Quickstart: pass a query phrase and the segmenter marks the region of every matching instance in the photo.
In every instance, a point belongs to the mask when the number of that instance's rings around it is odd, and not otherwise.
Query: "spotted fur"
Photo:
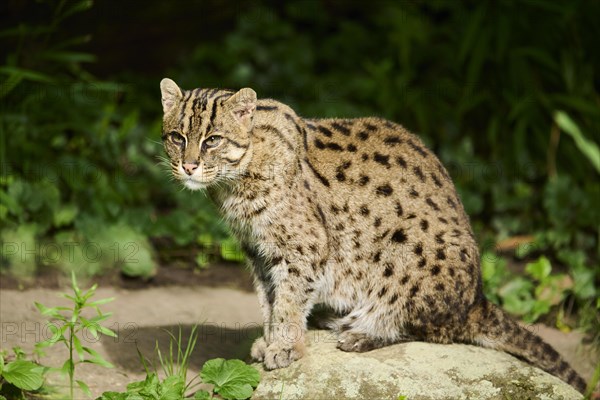
[[[163,139],[175,175],[190,190],[205,189],[237,235],[251,264],[265,320],[264,335],[253,345],[252,354],[270,369],[284,367],[303,355],[307,318],[316,304],[328,305],[337,317],[328,324],[339,332],[339,348],[346,351],[363,351],[406,340],[422,340],[439,343],[471,343],[507,351],[531,362],[583,390],[586,383],[540,338],[517,324],[483,296],[478,248],[470,224],[450,177],[438,159],[418,138],[401,126],[379,118],[339,119],[302,119],[289,106],[270,99],[257,100],[255,92],[248,88],[237,92],[215,89],[181,90],[172,80],[161,81],[164,114]]]

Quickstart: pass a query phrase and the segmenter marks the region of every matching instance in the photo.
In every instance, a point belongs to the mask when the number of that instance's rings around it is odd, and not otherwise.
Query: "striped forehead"
[[[178,121],[178,126],[180,130],[190,138],[194,138],[211,129],[217,114],[218,106],[234,94],[235,91],[218,89],[196,89],[185,91],[181,103]]]

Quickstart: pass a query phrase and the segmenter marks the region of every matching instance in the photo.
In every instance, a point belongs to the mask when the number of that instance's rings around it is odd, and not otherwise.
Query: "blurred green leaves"
[[[159,163],[162,145],[151,137],[159,137],[160,118],[159,109],[152,110],[153,119],[142,121],[140,106],[123,100],[134,95],[130,85],[98,80],[82,66],[96,57],[81,50],[90,36],[75,37],[67,35],[62,23],[92,6],[92,1],[46,1],[33,6],[53,10],[32,25],[25,22],[0,30],[0,38],[11,45],[8,56],[0,69],[1,84],[0,101],[1,164],[0,187],[0,230],[2,269],[22,278],[33,276],[39,267],[51,267],[86,275],[102,274],[116,268],[128,276],[148,278],[155,275],[158,257],[150,238],[163,237],[173,238],[176,246],[191,246],[200,233],[210,234],[218,241],[228,236],[217,220],[218,216],[205,198],[187,193],[169,180],[169,168]]]
[[[507,266],[506,260],[488,251],[482,258],[482,274],[486,296],[495,302],[502,305],[509,313],[519,316],[525,321],[531,323],[535,322],[543,315],[548,313],[552,307],[561,304],[572,291],[576,291],[573,280],[568,274],[557,273],[552,274],[552,264],[546,257],[542,256],[535,260],[526,264],[524,274],[518,275],[510,272]]]
[[[240,253],[205,196],[184,191],[169,179],[168,167],[159,163],[160,106],[156,84],[166,74],[185,87],[253,87],[261,97],[273,97],[291,105],[301,115],[309,117],[345,117],[375,115],[397,121],[421,136],[440,157],[456,184],[481,244],[521,235],[535,236],[535,248],[526,255],[531,263],[515,283],[504,259],[482,257],[482,269],[487,296],[532,320],[565,300],[587,311],[600,282],[599,239],[600,214],[599,157],[600,108],[597,83],[600,60],[593,50],[600,32],[596,16],[600,14],[600,2],[586,1],[484,2],[435,0],[427,2],[291,2],[284,4],[261,0],[237,9],[236,18],[204,41],[201,35],[190,35],[193,46],[180,60],[167,53],[172,70],[159,76],[147,76],[124,63],[120,83],[101,81],[86,71],[85,65],[97,57],[84,52],[89,36],[65,35],[64,21],[90,6],[90,2],[43,2],[55,7],[54,17],[34,23],[24,22],[0,30],[0,40],[15,39],[0,70],[4,82],[0,90],[0,121],[2,168],[0,179],[0,217],[2,224],[3,258],[12,272],[34,270],[36,264],[55,265],[45,256],[35,260],[10,253],[6,243],[20,241],[28,246],[58,244],[64,253],[73,241],[79,244],[64,268],[88,269],[91,274],[120,266],[127,274],[151,276],[157,258],[169,263],[177,249],[202,247],[188,259],[202,267],[217,257],[239,262]],[[126,264],[122,255],[93,263],[87,263],[85,249],[95,243],[111,252],[109,238],[117,238],[122,251],[127,242],[139,244],[140,264]],[[239,3],[225,2],[221,8]]]
[[[521,278],[510,272],[505,259],[495,256],[481,261],[487,296],[531,321],[568,300],[585,309],[600,280],[599,240],[600,208],[594,205],[600,200],[597,135],[600,130],[597,83],[600,60],[590,49],[600,31],[592,16],[600,14],[600,3],[581,1],[558,3],[550,1],[523,2],[453,2],[438,0],[427,2],[378,2],[362,6],[313,3],[304,13],[296,3],[274,8],[269,1],[258,2],[249,12],[241,14],[236,26],[219,40],[201,45],[169,75],[186,87],[253,87],[261,97],[274,97],[293,106],[302,115],[313,117],[341,117],[375,115],[398,121],[422,137],[439,155],[454,180],[481,244],[522,235],[535,235],[535,248],[527,256],[528,265]],[[361,15],[361,19],[352,19],[353,12]]]

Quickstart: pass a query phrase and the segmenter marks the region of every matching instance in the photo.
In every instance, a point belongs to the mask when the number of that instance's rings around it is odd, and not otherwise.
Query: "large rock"
[[[581,399],[582,395],[566,383],[505,353],[468,345],[442,345],[419,342],[402,343],[365,353],[347,353],[336,349],[336,336],[325,331],[309,331],[308,336],[308,347],[306,356],[287,368],[273,371],[265,371],[261,365],[256,365],[261,371],[262,379],[252,399],[395,399],[403,395],[409,400],[442,399],[543,399],[554,400]]]

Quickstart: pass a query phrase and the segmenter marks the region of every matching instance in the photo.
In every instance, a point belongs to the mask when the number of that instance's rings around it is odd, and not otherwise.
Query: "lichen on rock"
[[[260,364],[256,366],[261,370],[262,380],[252,398],[256,399],[396,399],[402,395],[411,400],[448,399],[494,399],[569,400],[583,398],[576,390],[559,379],[508,354],[479,347],[459,344],[445,345],[417,342],[402,343],[363,353],[347,353],[337,349],[335,338],[329,331],[309,331],[307,335],[307,354],[287,368],[266,372]]]

